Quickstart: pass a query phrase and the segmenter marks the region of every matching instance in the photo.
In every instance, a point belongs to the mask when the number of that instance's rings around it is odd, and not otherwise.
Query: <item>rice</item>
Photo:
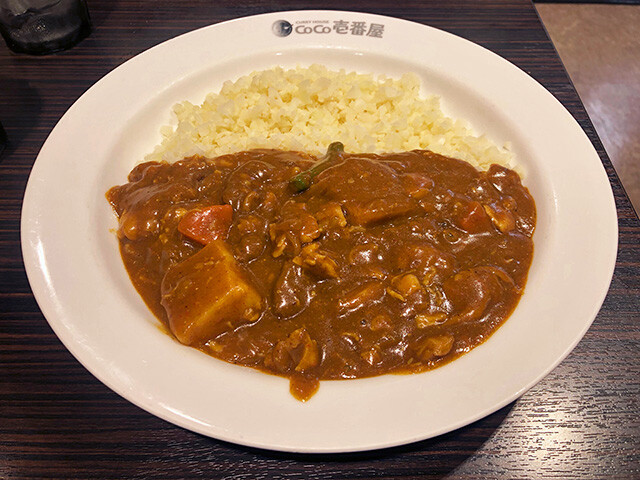
[[[255,148],[273,148],[323,154],[330,142],[341,141],[347,152],[370,152],[377,153],[423,149],[465,160],[479,168],[487,168],[492,162],[511,167],[512,155],[507,148],[500,148],[483,135],[476,135],[466,122],[448,117],[441,110],[439,97],[432,95],[425,98],[420,96],[420,81],[416,74],[407,73],[398,79],[344,71],[332,71],[321,65],[285,69],[279,67],[251,73],[232,82],[225,82],[219,93],[209,93],[201,106],[185,101],[172,107],[178,123],[175,127],[166,126],[161,129],[162,142],[144,159],[173,162],[192,155],[212,157]]]

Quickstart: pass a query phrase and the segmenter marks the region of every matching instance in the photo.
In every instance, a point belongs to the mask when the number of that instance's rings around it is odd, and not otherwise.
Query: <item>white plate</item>
[[[177,37],[135,57],[105,76],[72,106],[50,134],[35,163],[27,186],[22,216],[22,245],[27,274],[40,308],[60,339],[76,358],[101,381],[128,400],[159,417],[196,432],[240,444],[294,452],[341,452],[380,448],[424,439],[459,428],[491,413],[519,397],[555,367],[577,344],[595,317],[608,290],[617,251],[616,210],[607,176],[591,143],[574,119],[549,92],[512,64],[471,42],[426,26],[392,18],[352,12],[300,11],[261,15],[218,24]],[[395,75],[410,71],[421,76],[425,90],[442,96],[444,109],[453,116],[464,118],[499,144],[509,141],[526,173],[525,183],[536,199],[539,217],[535,240],[535,254],[526,291],[513,316],[483,345],[445,367],[424,374],[322,383],[319,392],[304,405],[290,397],[287,380],[219,361],[177,343],[157,328],[157,323],[131,285],[121,261],[113,232],[117,222],[103,195],[109,187],[126,182],[126,174],[160,140],[158,128],[169,121],[172,103],[186,99],[200,103],[207,92],[218,90],[222,82],[264,67],[319,63],[329,66]],[[384,25],[382,37],[337,33],[329,28],[338,20]],[[274,35],[274,22],[287,20],[294,30],[287,36]]]

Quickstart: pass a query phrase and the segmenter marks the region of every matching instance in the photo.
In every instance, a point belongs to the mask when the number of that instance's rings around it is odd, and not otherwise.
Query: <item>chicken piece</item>
[[[311,273],[320,279],[337,278],[338,276],[338,265],[327,253],[319,249],[319,243],[312,243],[303,247],[300,254],[293,259],[293,262]]]
[[[439,281],[449,276],[454,270],[456,262],[455,257],[448,253],[442,251],[427,243],[420,243],[416,244],[401,245],[396,252],[396,264],[397,268],[403,271],[413,270],[426,285]]]
[[[502,302],[506,295],[515,295],[518,289],[509,275],[496,267],[488,267],[484,266],[462,271],[445,281],[443,288],[445,294],[452,307],[451,316],[447,319],[447,324],[463,323],[477,320],[483,317],[491,307]]]
[[[385,295],[385,289],[383,284],[378,281],[369,281],[353,289],[345,294],[339,301],[339,311],[342,313],[351,312],[359,309],[365,306],[370,305],[381,301]]]
[[[493,224],[501,233],[506,233],[516,228],[516,224],[515,218],[510,211],[503,207],[498,205],[484,205],[484,209],[487,215],[490,217]]]
[[[310,242],[319,237],[321,233],[316,218],[307,211],[306,204],[290,201],[283,207],[281,220],[275,223],[269,224],[269,233],[271,241],[274,243],[273,257],[278,257],[283,254],[292,256],[297,255],[304,244]]]
[[[504,199],[501,206],[514,217],[516,228],[521,232],[528,236],[532,235],[535,229],[536,217],[536,212],[532,197],[527,189],[522,186],[520,178],[517,173],[504,167],[493,164],[486,173],[488,181],[501,193]],[[490,205],[495,208],[496,204]],[[506,196],[508,200],[504,198]]]
[[[387,288],[387,292],[391,295],[404,301],[407,297],[423,289],[417,277],[413,274],[407,273],[393,278],[391,282],[392,288]],[[394,295],[395,292],[398,296]]]
[[[369,328],[373,331],[379,331],[390,330],[393,328],[393,324],[391,320],[388,315],[383,313],[375,316],[370,323]]]
[[[273,290],[273,311],[279,318],[286,319],[295,316],[307,307],[311,299],[313,284],[308,276],[301,268],[290,261],[288,261],[283,267]]]
[[[241,236],[253,234],[262,234],[265,230],[265,223],[263,219],[255,215],[248,215],[239,219],[236,227]]]
[[[388,165],[373,159],[355,156],[350,156],[347,161],[332,166],[319,174],[316,181],[309,189],[309,194],[318,195],[339,202],[347,213],[346,219],[350,225],[368,226],[382,223],[411,212],[418,209],[417,204],[405,190],[395,170]]]
[[[377,365],[381,363],[383,359],[382,353],[380,352],[380,348],[377,346],[375,346],[361,353],[360,357],[370,365],[373,366]]]
[[[446,320],[447,315],[443,312],[438,312],[432,313],[419,314],[415,316],[415,323],[418,328],[425,328],[436,325],[442,323]]]
[[[284,340],[277,342],[273,349],[265,356],[264,363],[267,368],[272,368],[282,373],[294,371],[302,373],[311,369],[319,365],[320,361],[320,352],[316,341],[311,338],[306,329],[303,327],[294,331]]]
[[[446,334],[428,337],[419,343],[416,349],[417,356],[424,362],[430,361],[436,358],[442,357],[448,354],[451,350],[454,343],[454,339],[453,335]]]
[[[248,262],[256,258],[261,255],[265,248],[268,240],[266,233],[266,223],[264,219],[254,215],[249,215],[239,219],[235,227],[236,231],[231,231],[235,238],[240,237],[239,245],[234,252],[237,258],[243,261]]]
[[[154,173],[162,166],[155,162],[148,162],[135,168],[129,176],[131,183],[111,188],[107,193],[107,198],[116,211],[119,217],[118,237],[136,241],[155,235],[162,231],[166,230],[167,225],[163,218],[165,212],[171,207],[173,202],[178,203],[183,200],[191,200],[196,194],[195,189],[187,182],[172,182],[170,173],[165,172],[156,178]],[[180,162],[176,162],[171,170],[178,170]]]
[[[416,199],[421,199],[430,193],[434,185],[434,181],[426,175],[419,173],[408,173],[401,177],[403,186],[408,195]]]
[[[322,207],[319,211],[315,213],[315,217],[321,230],[325,231],[331,228],[346,227],[347,222],[339,203],[335,202],[329,202]]]
[[[183,261],[169,268],[162,282],[161,290],[162,298],[161,302],[166,311],[171,331],[181,343],[189,345],[200,345],[226,331],[230,331],[243,324],[258,320],[262,307],[262,298],[249,281],[222,240],[214,240],[197,253]]]
[[[260,186],[265,184],[274,173],[274,166],[268,163],[258,160],[250,160],[240,164],[227,178],[225,187],[222,193],[223,200],[225,204],[230,204],[235,212],[249,212],[259,207],[262,201],[262,195],[258,194]],[[250,157],[250,153],[246,152],[240,156]]]

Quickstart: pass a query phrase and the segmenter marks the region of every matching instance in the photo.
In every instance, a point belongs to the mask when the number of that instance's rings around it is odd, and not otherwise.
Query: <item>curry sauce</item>
[[[153,313],[166,324],[177,339],[219,359],[291,378],[291,393],[303,401],[315,392],[320,380],[360,378],[388,373],[421,372],[449,362],[486,340],[510,315],[522,295],[532,257],[536,213],[533,199],[514,171],[494,164],[484,172],[463,161],[420,150],[380,155],[337,152],[323,162],[306,153],[272,150],[254,150],[212,158],[193,157],[172,164],[149,162],[134,167],[127,184],[110,189],[106,196],[118,215],[121,255],[132,282]]]

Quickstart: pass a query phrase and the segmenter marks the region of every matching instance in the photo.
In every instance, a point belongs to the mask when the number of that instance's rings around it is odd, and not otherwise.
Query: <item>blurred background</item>
[[[620,178],[637,212],[640,210],[640,2],[629,1],[612,3],[535,3],[538,13],[550,36]]]

